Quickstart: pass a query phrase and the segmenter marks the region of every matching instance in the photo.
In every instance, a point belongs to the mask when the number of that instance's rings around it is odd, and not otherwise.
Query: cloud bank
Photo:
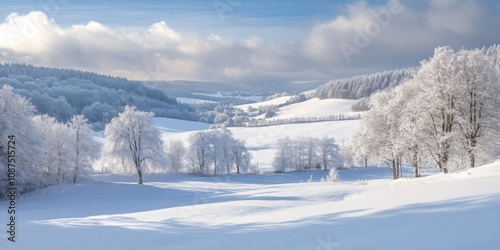
[[[122,28],[111,27],[95,22],[62,28],[43,12],[37,11],[26,14],[10,14],[0,25],[0,61],[29,63],[42,66],[72,68],[142,80],[196,80],[246,83],[250,84],[310,80],[326,80],[358,74],[417,65],[419,61],[430,56],[435,46],[449,45],[456,48],[489,46],[500,41],[500,33],[494,32],[500,24],[499,4],[483,4],[468,0],[433,0],[419,3],[391,0],[382,5],[374,6],[362,1],[342,6],[341,14],[326,22],[318,23],[304,31],[303,37],[285,44],[277,44],[272,41],[264,41],[257,36],[241,37],[227,37],[214,34],[206,36],[171,29],[166,22],[161,21],[139,31],[128,31]]]

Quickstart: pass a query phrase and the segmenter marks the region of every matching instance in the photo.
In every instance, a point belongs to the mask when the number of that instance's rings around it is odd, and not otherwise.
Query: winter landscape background
[[[500,243],[500,161],[500,36],[494,31],[500,22],[500,5],[495,1],[442,0],[416,1],[289,1],[285,3],[257,1],[175,1],[165,2],[64,1],[9,3],[0,12],[6,18],[0,25],[0,228],[0,249],[496,249]]]

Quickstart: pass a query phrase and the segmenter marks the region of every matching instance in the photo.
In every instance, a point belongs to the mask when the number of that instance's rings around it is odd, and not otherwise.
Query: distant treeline
[[[68,121],[73,115],[80,114],[84,115],[93,126],[94,130],[100,130],[127,105],[135,106],[143,111],[154,112],[156,116],[190,120],[199,120],[196,112],[188,105],[178,103],[175,98],[168,97],[163,91],[144,86],[139,81],[130,81],[124,78],[101,75],[96,73],[74,70],[40,67],[24,64],[7,64],[0,64],[0,87],[7,84],[15,88],[14,92],[29,99],[37,109],[37,114],[47,114],[62,122]]]
[[[239,124],[235,124],[236,127],[257,127],[270,126],[287,124],[304,123],[320,122],[329,121],[353,120],[361,119],[360,114],[354,114],[350,115],[342,114],[334,115],[315,117],[297,117],[282,119],[274,119],[270,120],[268,119],[264,120],[252,119],[247,122]]]
[[[397,86],[407,80],[413,78],[418,69],[413,67],[411,68],[400,69],[370,74],[360,75],[345,79],[333,80],[326,84],[320,87],[316,91],[316,96],[321,99],[330,99],[334,98],[349,99],[359,99],[367,97],[379,91]]]

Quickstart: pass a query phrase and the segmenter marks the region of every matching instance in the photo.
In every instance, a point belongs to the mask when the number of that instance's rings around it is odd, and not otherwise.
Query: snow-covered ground
[[[343,114],[346,115],[351,115],[355,114],[351,109],[352,105],[357,102],[356,100],[334,99],[325,99],[313,98],[302,102],[289,105],[279,108],[276,116],[269,119],[283,119],[299,117],[319,117],[335,115]]]
[[[282,97],[279,97],[271,100],[258,102],[254,103],[234,106],[241,109],[245,111],[247,111],[250,106],[254,108],[256,108],[268,106],[278,105],[286,103],[292,96],[286,96]]]
[[[212,103],[217,103],[214,101],[212,101],[200,99],[190,98],[182,97],[178,97],[176,98],[178,102],[189,104],[195,104]]]
[[[247,147],[254,159],[254,161],[259,163],[259,170],[268,170],[272,168],[272,163],[276,149],[276,144],[279,139],[288,137],[292,139],[302,137],[311,137],[320,138],[327,136],[336,139],[338,145],[348,144],[352,135],[356,132],[359,125],[359,120],[344,120],[342,121],[336,121],[309,123],[297,124],[287,124],[274,126],[260,127],[244,127],[230,128],[235,138],[245,141]]]
[[[459,173],[449,174],[437,174],[417,179],[391,180],[390,169],[373,167],[341,170],[339,182],[320,182],[328,173],[324,171],[307,171],[282,174],[206,176],[165,174],[148,174],[144,176],[145,185],[137,185],[136,175],[95,175],[93,181],[78,185],[58,185],[26,195],[17,201],[16,243],[7,242],[7,232],[0,239],[0,249],[318,249],[498,249],[500,240],[500,162]],[[244,140],[263,173],[270,169],[276,140],[286,137],[296,138],[302,136],[321,137],[325,135],[336,138],[340,145],[348,142],[360,122],[356,120],[283,125],[254,128],[230,128],[235,137]],[[178,139],[187,140],[190,134],[207,129],[208,124],[155,117],[155,125],[160,129],[164,140]],[[343,105],[347,111],[348,103],[338,102],[332,108],[341,113]],[[0,224],[7,225],[8,215],[0,212]],[[7,201],[0,201],[0,209],[7,211]],[[301,106],[297,105],[290,112],[298,114]]]
[[[75,186],[65,185],[54,186],[31,194],[18,200],[16,243],[8,242],[6,230],[2,230],[4,236],[0,238],[0,249],[365,249],[497,249],[500,240],[500,162],[461,173],[451,174],[440,174],[418,179],[389,180],[390,172],[385,168],[372,168],[340,171],[340,182],[333,183],[317,182],[327,172],[313,171],[284,174],[206,177],[187,175],[145,175],[145,185],[137,185],[135,175],[95,175],[95,181]],[[0,222],[6,228],[7,213],[0,213]],[[7,201],[1,201],[0,207],[7,208]],[[312,182],[306,182],[313,175]]]
[[[155,126],[159,129],[160,132],[165,133],[178,133],[205,130],[209,128],[210,124],[198,122],[188,121],[169,118],[154,118],[154,122]]]
[[[259,171],[271,171],[277,140],[287,137],[293,139],[301,137],[312,137],[321,138],[326,136],[335,138],[340,146],[349,144],[351,136],[357,131],[359,124],[359,120],[344,120],[342,121],[332,121],[311,123],[293,124],[286,124],[274,126],[258,127],[236,127],[230,129],[236,139],[243,140],[253,157],[253,162],[259,165]],[[338,99],[320,100],[316,98],[304,102],[290,105],[280,108],[280,114],[276,117],[280,118],[324,116],[342,114],[352,114],[351,110],[352,100],[342,100]],[[180,140],[186,142],[191,134],[199,130],[208,129],[209,125],[204,123],[186,121],[164,118],[155,118],[155,125],[158,126],[165,141],[174,140]],[[291,97],[281,97],[268,101],[258,103],[259,105],[284,102]]]

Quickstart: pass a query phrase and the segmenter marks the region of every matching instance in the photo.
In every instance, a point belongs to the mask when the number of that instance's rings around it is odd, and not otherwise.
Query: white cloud
[[[174,30],[164,22],[155,23],[143,30],[129,31],[119,28],[114,28],[95,22],[62,28],[41,12],[32,12],[26,15],[10,14],[0,26],[0,62],[22,62],[53,67],[73,68],[126,77],[133,79],[159,79],[172,80],[177,79],[231,82],[269,82],[320,79],[324,80],[336,77],[414,65],[431,54],[434,47],[444,45],[473,47],[489,45],[500,40],[500,34],[492,31],[500,24],[499,11],[489,9],[469,0],[433,0],[416,8],[414,3],[392,0],[381,6],[372,6],[362,1],[343,6],[341,14],[329,21],[317,24],[304,32],[304,37],[284,45],[275,44],[252,35],[248,37],[227,37],[214,34],[206,36]]]
[[[427,14],[427,18],[430,25],[440,31],[447,30],[464,36],[471,35],[477,27],[476,25],[479,24],[481,12],[480,7],[477,3],[469,0],[461,1],[463,0],[433,0],[431,3],[433,7]]]

